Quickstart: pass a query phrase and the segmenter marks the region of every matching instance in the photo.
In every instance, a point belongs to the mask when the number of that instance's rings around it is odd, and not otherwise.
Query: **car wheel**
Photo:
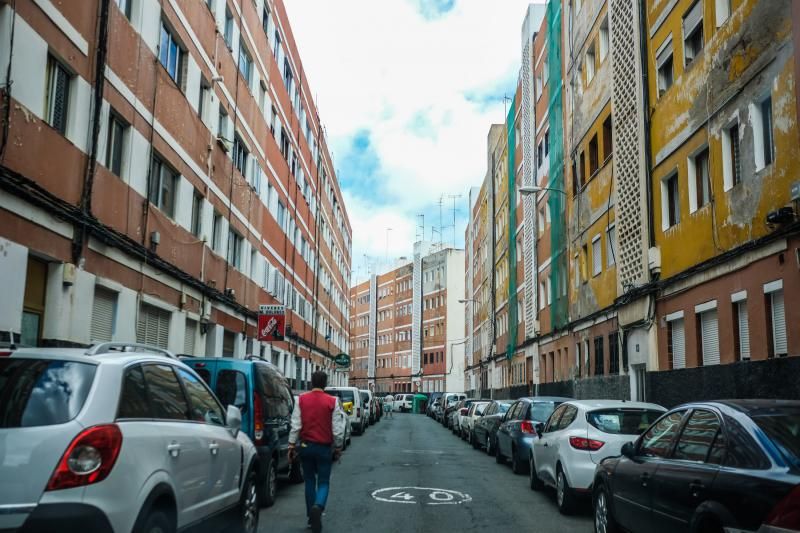
[[[505,457],[503,456],[498,442],[495,442],[495,459],[497,464],[505,464]]]
[[[487,435],[486,439],[485,448],[486,452],[489,456],[493,455],[493,451],[491,445],[491,439],[489,435]]]
[[[593,502],[594,512],[594,529],[596,533],[616,533],[620,530],[616,522],[609,506],[609,499],[607,490],[601,483],[594,494]]]
[[[511,458],[511,462],[512,472],[515,474],[520,475],[524,474],[525,466],[523,462],[519,460],[518,455],[513,447],[512,449]]]
[[[153,509],[147,516],[141,525],[137,527],[134,527],[134,533],[171,533],[175,531],[175,527],[167,513],[160,509]]]
[[[258,495],[260,504],[264,507],[269,507],[273,505],[276,499],[277,483],[277,465],[275,459],[272,459],[267,466],[263,482],[259,484]]]
[[[235,529],[235,533],[256,533],[258,529],[259,513],[258,496],[256,486],[256,480],[255,473],[252,469],[248,474],[243,488],[238,511],[237,523]]]
[[[559,465],[557,470],[556,489],[556,493],[557,505],[560,513],[566,515],[571,514],[574,509],[575,503],[575,496],[566,479],[566,477],[560,465]]]
[[[544,488],[544,484],[538,476],[536,469],[535,461],[532,451],[529,458],[529,474],[530,488],[535,491],[539,491]]]

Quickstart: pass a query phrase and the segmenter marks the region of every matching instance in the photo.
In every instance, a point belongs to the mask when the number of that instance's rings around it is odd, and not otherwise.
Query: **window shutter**
[[[670,36],[662,45],[657,53],[656,60],[656,65],[659,70],[672,55],[673,51],[672,40]]]
[[[784,299],[783,291],[780,290],[772,293],[771,297],[772,303],[772,318],[774,354],[777,356],[788,354],[787,343],[787,337],[785,320]]]
[[[168,345],[169,327],[171,312],[146,304],[142,304],[140,310],[136,334],[137,342],[144,343],[160,347],[166,349]]]
[[[116,301],[117,297],[116,293],[107,289],[97,286],[95,290],[90,331],[92,342],[96,341],[107,342],[112,340],[115,319]]]
[[[688,36],[702,20],[703,14],[703,0],[698,0],[684,17],[683,22],[683,35]]]
[[[673,369],[685,368],[685,346],[684,323],[683,319],[679,319],[671,322],[672,332],[672,343],[673,365]]]
[[[739,337],[739,352],[741,360],[750,360],[749,330],[748,319],[747,304],[746,300],[737,303],[737,313]]]
[[[592,260],[593,266],[592,275],[596,275],[602,272],[601,240],[599,238],[592,242]]]
[[[197,321],[187,318],[186,323],[184,343],[184,349],[183,353],[189,355],[194,355],[195,347],[195,340],[197,328]]]
[[[703,364],[704,366],[720,364],[718,325],[718,314],[716,309],[700,313],[701,329]]]

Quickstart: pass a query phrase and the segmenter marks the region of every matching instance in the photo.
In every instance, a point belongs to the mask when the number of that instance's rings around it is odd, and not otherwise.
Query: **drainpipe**
[[[655,244],[655,239],[653,213],[653,194],[651,176],[652,161],[651,150],[650,116],[649,105],[649,82],[647,52],[647,33],[646,0],[639,0],[639,5],[640,33],[639,38],[643,85],[642,90],[642,98],[644,114],[645,162],[646,186],[646,195],[648,211],[647,217],[648,227],[648,246],[652,248]]]

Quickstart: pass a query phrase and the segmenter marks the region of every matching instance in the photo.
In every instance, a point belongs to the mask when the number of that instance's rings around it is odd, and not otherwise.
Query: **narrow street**
[[[323,531],[334,532],[348,531],[397,533],[416,532],[516,532],[526,530],[566,533],[592,531],[591,515],[588,502],[582,512],[573,517],[561,516],[556,509],[553,492],[535,493],[528,486],[527,476],[515,476],[508,466],[496,465],[494,458],[473,449],[432,419],[422,415],[395,414],[394,418],[385,418],[367,430],[364,436],[355,437],[339,463],[334,466],[327,510],[323,520]],[[282,486],[275,506],[262,511],[259,530],[263,532],[287,533],[305,531],[304,485]],[[465,495],[463,503],[455,504],[461,497],[445,491],[456,491]],[[413,487],[442,490],[412,490]],[[378,501],[376,497],[395,501]],[[374,495],[376,491],[392,488]]]

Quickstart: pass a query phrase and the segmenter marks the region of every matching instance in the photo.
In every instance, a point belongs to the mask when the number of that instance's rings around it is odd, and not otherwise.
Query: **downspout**
[[[643,83],[642,88],[642,98],[644,114],[644,133],[645,151],[644,149],[646,196],[648,212],[647,214],[648,230],[648,247],[655,247],[655,241],[653,208],[652,204],[653,198],[651,175],[652,164],[649,101],[649,82],[647,52],[647,31],[646,0],[639,0],[639,27],[640,53]]]
[[[494,359],[496,336],[496,246],[495,205],[495,173],[496,169],[495,152],[493,148],[491,162],[492,166],[491,173],[491,218],[490,223],[492,230],[492,256],[491,271],[491,307],[490,311],[491,321],[491,333],[492,339],[489,356],[487,360],[487,365]],[[489,368],[487,368],[487,385],[490,391],[490,399],[493,399],[494,387],[489,375]]]
[[[80,204],[80,209],[85,217],[90,217],[92,213],[91,207],[93,186],[96,170],[98,141],[100,129],[100,116],[103,100],[105,81],[105,72],[107,57],[109,10],[110,0],[101,0],[99,7],[99,17],[97,31],[97,45],[95,59],[94,90],[92,106],[92,121],[91,138],[89,139],[90,149],[85,169]],[[75,230],[72,245],[72,257],[73,263],[78,264],[82,256],[83,248],[87,235],[86,225],[82,222]]]

